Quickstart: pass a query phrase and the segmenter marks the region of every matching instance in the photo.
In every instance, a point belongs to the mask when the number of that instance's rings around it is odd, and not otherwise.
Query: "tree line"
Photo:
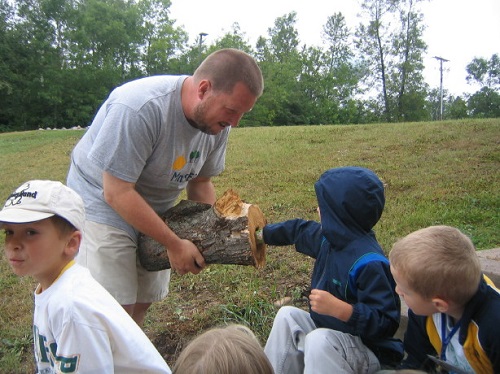
[[[424,18],[418,7],[420,0],[363,0],[361,21],[354,29],[349,28],[341,12],[330,15],[323,26],[321,46],[302,45],[296,28],[297,14],[292,12],[277,18],[266,36],[260,36],[254,46],[250,45],[238,23],[234,23],[231,30],[208,46],[201,38],[191,44],[187,33],[170,15],[171,0],[0,0],[0,131],[28,130],[43,127],[57,128],[89,125],[98,107],[113,88],[125,82],[141,77],[159,74],[191,74],[205,56],[220,48],[238,48],[254,56],[262,69],[265,81],[265,92],[252,111],[244,117],[241,126],[316,124],[351,124],[381,122],[424,121],[441,118],[441,103],[443,103],[443,118],[500,117],[500,61],[497,53],[489,58],[474,58],[467,67],[467,80],[480,84],[481,89],[472,95],[454,96],[427,85],[423,77],[423,58],[427,47],[422,38]]]

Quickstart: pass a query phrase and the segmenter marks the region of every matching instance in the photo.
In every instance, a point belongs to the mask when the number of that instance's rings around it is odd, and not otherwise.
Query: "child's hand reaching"
[[[352,306],[349,304],[339,299],[330,293],[326,291],[317,289],[312,289],[309,297],[309,301],[312,311],[317,313],[331,316],[339,319],[345,322],[351,317],[352,313]]]

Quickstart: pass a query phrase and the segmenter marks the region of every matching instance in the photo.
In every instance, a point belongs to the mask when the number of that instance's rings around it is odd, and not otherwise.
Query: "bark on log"
[[[167,211],[164,220],[168,225],[180,238],[189,240],[195,244],[203,256],[207,264],[226,264],[251,265],[259,268],[265,265],[266,244],[256,241],[255,231],[264,227],[266,220],[262,212],[258,206],[244,203],[235,191],[229,190],[213,205],[183,200]],[[149,271],[157,271],[170,268],[170,264],[165,247],[151,238],[141,234],[138,243],[138,254],[141,265]]]

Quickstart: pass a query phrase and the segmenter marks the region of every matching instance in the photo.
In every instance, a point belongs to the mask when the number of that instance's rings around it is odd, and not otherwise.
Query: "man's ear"
[[[436,297],[434,298],[432,298],[432,302],[437,310],[442,313],[447,313],[450,307],[449,303],[443,299]]]
[[[200,81],[198,85],[198,92],[197,90],[198,97],[201,101],[205,95],[211,88],[211,83],[209,80],[205,79],[204,79]]]
[[[68,256],[73,257],[78,253],[82,237],[82,235],[80,231],[79,230],[75,230],[68,236],[66,245],[65,250],[65,252]]]

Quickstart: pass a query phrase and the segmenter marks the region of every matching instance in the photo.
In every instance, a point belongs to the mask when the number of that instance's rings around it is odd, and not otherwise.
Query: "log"
[[[189,240],[194,243],[204,257],[206,264],[225,264],[250,265],[260,269],[265,263],[266,244],[256,239],[255,231],[263,228],[267,221],[259,207],[256,205],[244,203],[235,191],[230,189],[213,205],[186,200],[183,200],[167,211],[163,219],[168,225],[180,238]],[[157,271],[171,268],[166,248],[150,237],[140,234],[138,241],[138,255],[141,265],[149,271]]]

